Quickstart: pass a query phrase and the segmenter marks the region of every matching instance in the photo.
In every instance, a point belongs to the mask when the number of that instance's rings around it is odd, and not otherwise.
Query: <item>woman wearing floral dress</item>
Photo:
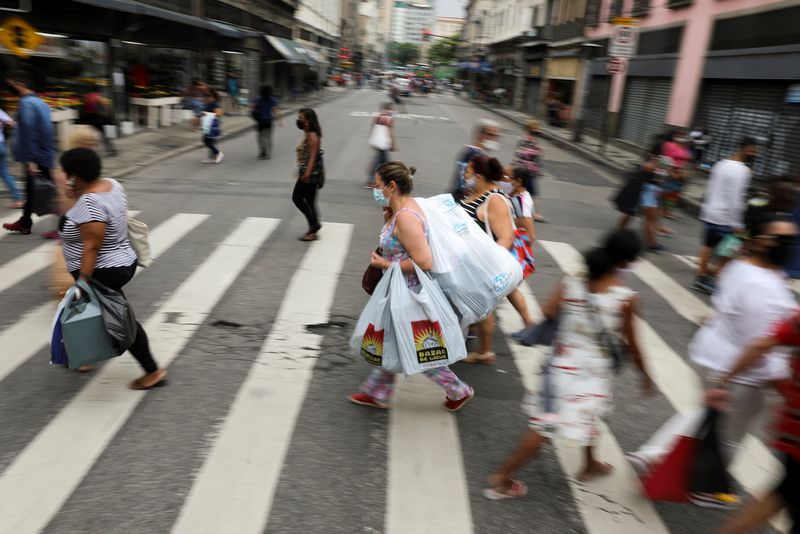
[[[380,254],[373,252],[370,265],[385,271],[396,261],[405,275],[407,286],[413,291],[420,291],[420,281],[415,272],[415,264],[424,271],[431,270],[433,263],[433,257],[428,241],[429,234],[428,225],[421,208],[412,197],[414,167],[408,167],[399,160],[383,164],[376,169],[373,197],[384,210],[386,222],[380,235]],[[390,408],[397,374],[380,368],[373,368],[366,380],[360,385],[359,392],[348,395],[348,400],[355,404],[382,409]],[[473,389],[457,377],[448,366],[425,370],[423,374],[440,386],[445,392],[444,408],[452,412],[458,411],[475,396]]]
[[[569,440],[583,447],[585,452],[585,465],[578,475],[578,480],[585,481],[610,474],[614,468],[594,457],[594,448],[598,439],[601,419],[611,413],[611,394],[615,365],[612,346],[617,338],[624,338],[628,352],[644,377],[645,392],[649,393],[651,385],[636,339],[634,319],[637,305],[636,293],[622,283],[621,272],[640,252],[640,244],[637,235],[628,230],[615,230],[604,245],[585,254],[586,274],[579,277],[567,276],[543,307],[544,316],[553,319],[558,317],[558,327],[551,357],[546,364],[541,393],[529,412],[529,428],[517,449],[499,470],[488,478],[491,486],[484,491],[485,497],[495,500],[522,497],[528,492],[525,484],[512,478],[514,473],[530,457],[536,454],[542,443],[548,438]]]
[[[538,196],[538,184],[542,151],[539,145],[538,138],[540,131],[540,123],[536,120],[530,120],[526,125],[525,131],[519,139],[514,158],[514,165],[527,168],[529,175],[526,181],[526,187],[534,201],[534,221],[546,223],[547,219],[540,214],[539,208],[535,203]]]

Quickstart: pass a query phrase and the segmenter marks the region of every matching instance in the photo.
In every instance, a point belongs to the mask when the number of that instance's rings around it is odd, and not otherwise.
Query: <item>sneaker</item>
[[[200,163],[208,164],[212,164],[216,162],[216,160],[214,159],[208,158],[200,161],[202,162]]]
[[[529,331],[529,327],[526,327],[526,328],[520,331],[512,333],[510,336],[512,339],[518,342],[521,342],[526,333]]]
[[[224,158],[224,154],[221,152],[219,152],[216,157],[214,163],[218,164],[222,162]]]
[[[266,155],[262,154],[260,155],[259,155],[257,159],[260,160],[264,160],[268,159]]]
[[[654,253],[659,253],[665,250],[665,246],[658,244],[655,245],[647,246],[647,250]]]
[[[697,506],[705,508],[724,509],[729,510],[737,508],[740,504],[741,500],[737,495],[728,493],[713,493],[691,492],[688,495],[688,500]]]
[[[715,285],[713,279],[706,277],[700,277],[695,279],[695,281],[691,287],[693,290],[709,295],[713,294],[715,290]]]
[[[358,392],[360,393],[355,393],[348,396],[348,400],[353,403],[359,405],[372,407],[385,410],[390,408],[390,405],[379,401],[367,394],[362,392]]]
[[[53,240],[59,240],[62,238],[57,230],[53,230],[47,232],[43,234],[42,235],[43,238]]]
[[[475,395],[474,391],[470,386],[470,391],[468,395],[460,400],[456,400],[446,399],[444,403],[444,407],[451,412],[456,412],[460,410],[466,403],[473,399]]]
[[[17,233],[27,235],[31,233],[31,227],[29,226],[27,227],[22,225],[19,220],[12,223],[4,223],[3,228],[8,231]]]

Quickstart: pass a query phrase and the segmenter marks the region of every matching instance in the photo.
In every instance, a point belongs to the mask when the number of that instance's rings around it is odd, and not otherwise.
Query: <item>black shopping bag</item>
[[[611,199],[618,211],[628,215],[636,215],[640,204],[640,199],[646,180],[645,174],[638,170],[629,174],[626,182],[623,186]]]
[[[32,190],[32,211],[37,215],[41,216],[56,212],[58,197],[57,190],[53,181],[40,174],[37,174],[31,177],[33,187]]]
[[[722,454],[718,430],[720,414],[717,410],[709,408],[706,416],[696,436],[698,442],[694,460],[690,473],[689,488],[691,492],[712,493],[732,493],[731,481]]]
[[[107,287],[96,280],[90,278],[89,283],[95,292],[101,311],[106,330],[113,340],[114,348],[120,356],[135,342],[137,331],[137,325],[133,309],[123,294]]]

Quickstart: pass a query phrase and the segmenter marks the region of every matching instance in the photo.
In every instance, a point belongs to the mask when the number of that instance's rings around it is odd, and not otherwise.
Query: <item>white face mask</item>
[[[472,177],[468,177],[464,179],[464,182],[467,188],[467,189],[472,190],[474,191],[476,183],[476,180],[474,176]]]
[[[505,181],[499,181],[498,184],[500,190],[507,195],[511,196],[513,193],[515,189],[515,187],[513,183]]]
[[[489,152],[497,151],[499,148],[499,144],[497,141],[493,140],[487,140],[483,142],[483,146],[486,151]]]

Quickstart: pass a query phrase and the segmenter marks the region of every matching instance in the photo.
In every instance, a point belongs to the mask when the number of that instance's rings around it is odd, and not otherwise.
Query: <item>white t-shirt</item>
[[[700,220],[708,223],[737,228],[744,228],[744,215],[746,207],[746,196],[752,173],[751,169],[743,163],[729,159],[725,159],[718,162],[711,168],[705,197],[701,207]]]
[[[695,362],[719,373],[729,371],[753,341],[770,333],[774,325],[791,315],[797,308],[797,303],[788,285],[784,274],[775,270],[758,267],[741,260],[736,260],[727,265],[720,273],[717,290],[712,298],[715,315],[698,330],[689,346],[689,356]],[[735,377],[734,382],[752,385],[761,385],[767,381],[789,377],[789,354],[780,349],[770,353],[758,363]]]
[[[535,211],[533,200],[529,192],[526,190],[518,194],[510,197],[512,204],[515,218],[533,218]]]

